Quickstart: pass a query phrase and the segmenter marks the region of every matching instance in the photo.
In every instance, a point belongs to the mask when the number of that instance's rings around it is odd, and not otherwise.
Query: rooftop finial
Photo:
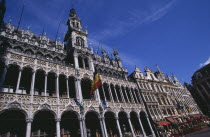
[[[70,17],[73,18],[77,16],[75,9],[72,8],[70,11]]]

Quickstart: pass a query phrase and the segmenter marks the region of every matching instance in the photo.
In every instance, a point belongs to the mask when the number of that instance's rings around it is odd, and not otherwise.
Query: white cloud
[[[168,13],[169,11],[173,6],[176,2],[178,0],[171,0],[170,2],[161,6],[151,6],[150,9],[144,11],[137,9],[135,9],[131,11],[129,11],[129,18],[125,18],[124,20],[117,20],[109,21],[109,26],[108,26],[100,32],[96,32],[96,34],[92,35],[93,38],[98,40],[110,38],[118,36],[126,33],[139,26],[143,24],[147,24],[158,20]],[[111,21],[111,25],[110,23]]]
[[[210,56],[205,62],[200,64],[199,66],[202,67],[210,63]]]

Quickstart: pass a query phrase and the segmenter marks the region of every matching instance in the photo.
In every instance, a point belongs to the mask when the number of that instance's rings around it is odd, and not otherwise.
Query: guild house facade
[[[71,9],[68,21],[67,20],[68,29],[64,39],[65,44],[59,41],[55,41],[48,39],[45,32],[39,36],[28,30],[24,30],[9,23],[2,22],[0,32],[0,129],[0,137],[97,137],[121,137],[125,135],[134,137],[143,136],[156,136],[155,130],[155,125],[164,121],[168,118],[176,117],[177,118],[200,113],[188,90],[180,84],[176,77],[172,80],[169,76],[165,77],[160,69],[155,73],[147,67],[145,70],[146,76],[136,67],[134,72],[127,78],[128,71],[122,65],[121,60],[116,50],[113,51],[114,58],[109,57],[104,49],[101,49],[102,57],[93,52],[92,46],[87,44],[87,30],[83,30],[81,22],[74,9]],[[102,84],[94,93],[94,95],[90,95],[91,84],[93,80],[93,75],[95,71],[99,72]],[[176,107],[178,103],[186,106],[180,110]],[[185,107],[190,107],[192,111],[188,112]],[[4,5],[2,0],[1,6]],[[5,11],[0,13],[3,15]]]

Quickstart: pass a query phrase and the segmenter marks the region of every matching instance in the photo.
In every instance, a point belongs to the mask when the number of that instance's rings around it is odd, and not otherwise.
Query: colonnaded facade
[[[1,89],[0,96],[0,137],[8,137],[12,136],[17,137],[76,137],[121,137],[126,134],[130,134],[135,137],[142,136],[156,136],[148,116],[152,115],[158,121],[173,113],[177,114],[173,104],[159,104],[158,97],[168,98],[170,102],[174,101],[174,95],[183,92],[189,93],[184,87],[173,82],[169,85],[166,81],[151,80],[145,76],[143,76],[137,66],[132,76],[127,77],[128,72],[122,65],[121,60],[116,50],[113,51],[114,58],[109,57],[104,49],[102,49],[102,57],[94,53],[91,45],[87,45],[87,30],[83,30],[81,22],[74,9],[71,9],[69,18],[67,22],[68,28],[65,38],[65,44],[59,41],[53,41],[46,37],[45,33],[40,36],[36,35],[28,30],[23,30],[16,27],[10,23],[4,24],[0,31],[0,53],[1,57],[0,66],[0,85]],[[102,86],[91,97],[90,91],[93,73],[96,69],[99,72],[102,80]],[[141,87],[142,83],[150,83],[163,87],[163,91],[158,92],[147,87]],[[194,113],[199,113],[194,103],[192,107]],[[147,98],[153,98],[154,96],[157,100],[152,101],[147,101]],[[101,101],[106,101],[106,105],[102,106]],[[79,105],[73,99],[78,98]],[[153,115],[153,111],[157,111],[158,114]],[[149,113],[145,110],[148,105]],[[178,99],[184,101],[182,97]],[[145,106],[143,101],[147,102]],[[168,110],[172,110],[170,114]],[[159,96],[156,96],[157,92]]]

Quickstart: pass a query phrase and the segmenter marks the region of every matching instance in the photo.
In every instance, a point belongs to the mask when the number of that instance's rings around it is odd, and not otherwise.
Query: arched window
[[[80,55],[78,58],[79,66],[79,68],[84,68],[83,61],[83,59]]]
[[[85,67],[87,69],[89,69],[89,61],[87,57],[84,59]]]
[[[84,47],[84,40],[80,37],[76,37],[76,45],[79,46]]]
[[[92,81],[91,80],[87,78],[83,78],[81,81],[82,92],[83,98],[84,99],[91,99],[90,91],[91,89],[91,85]]]

